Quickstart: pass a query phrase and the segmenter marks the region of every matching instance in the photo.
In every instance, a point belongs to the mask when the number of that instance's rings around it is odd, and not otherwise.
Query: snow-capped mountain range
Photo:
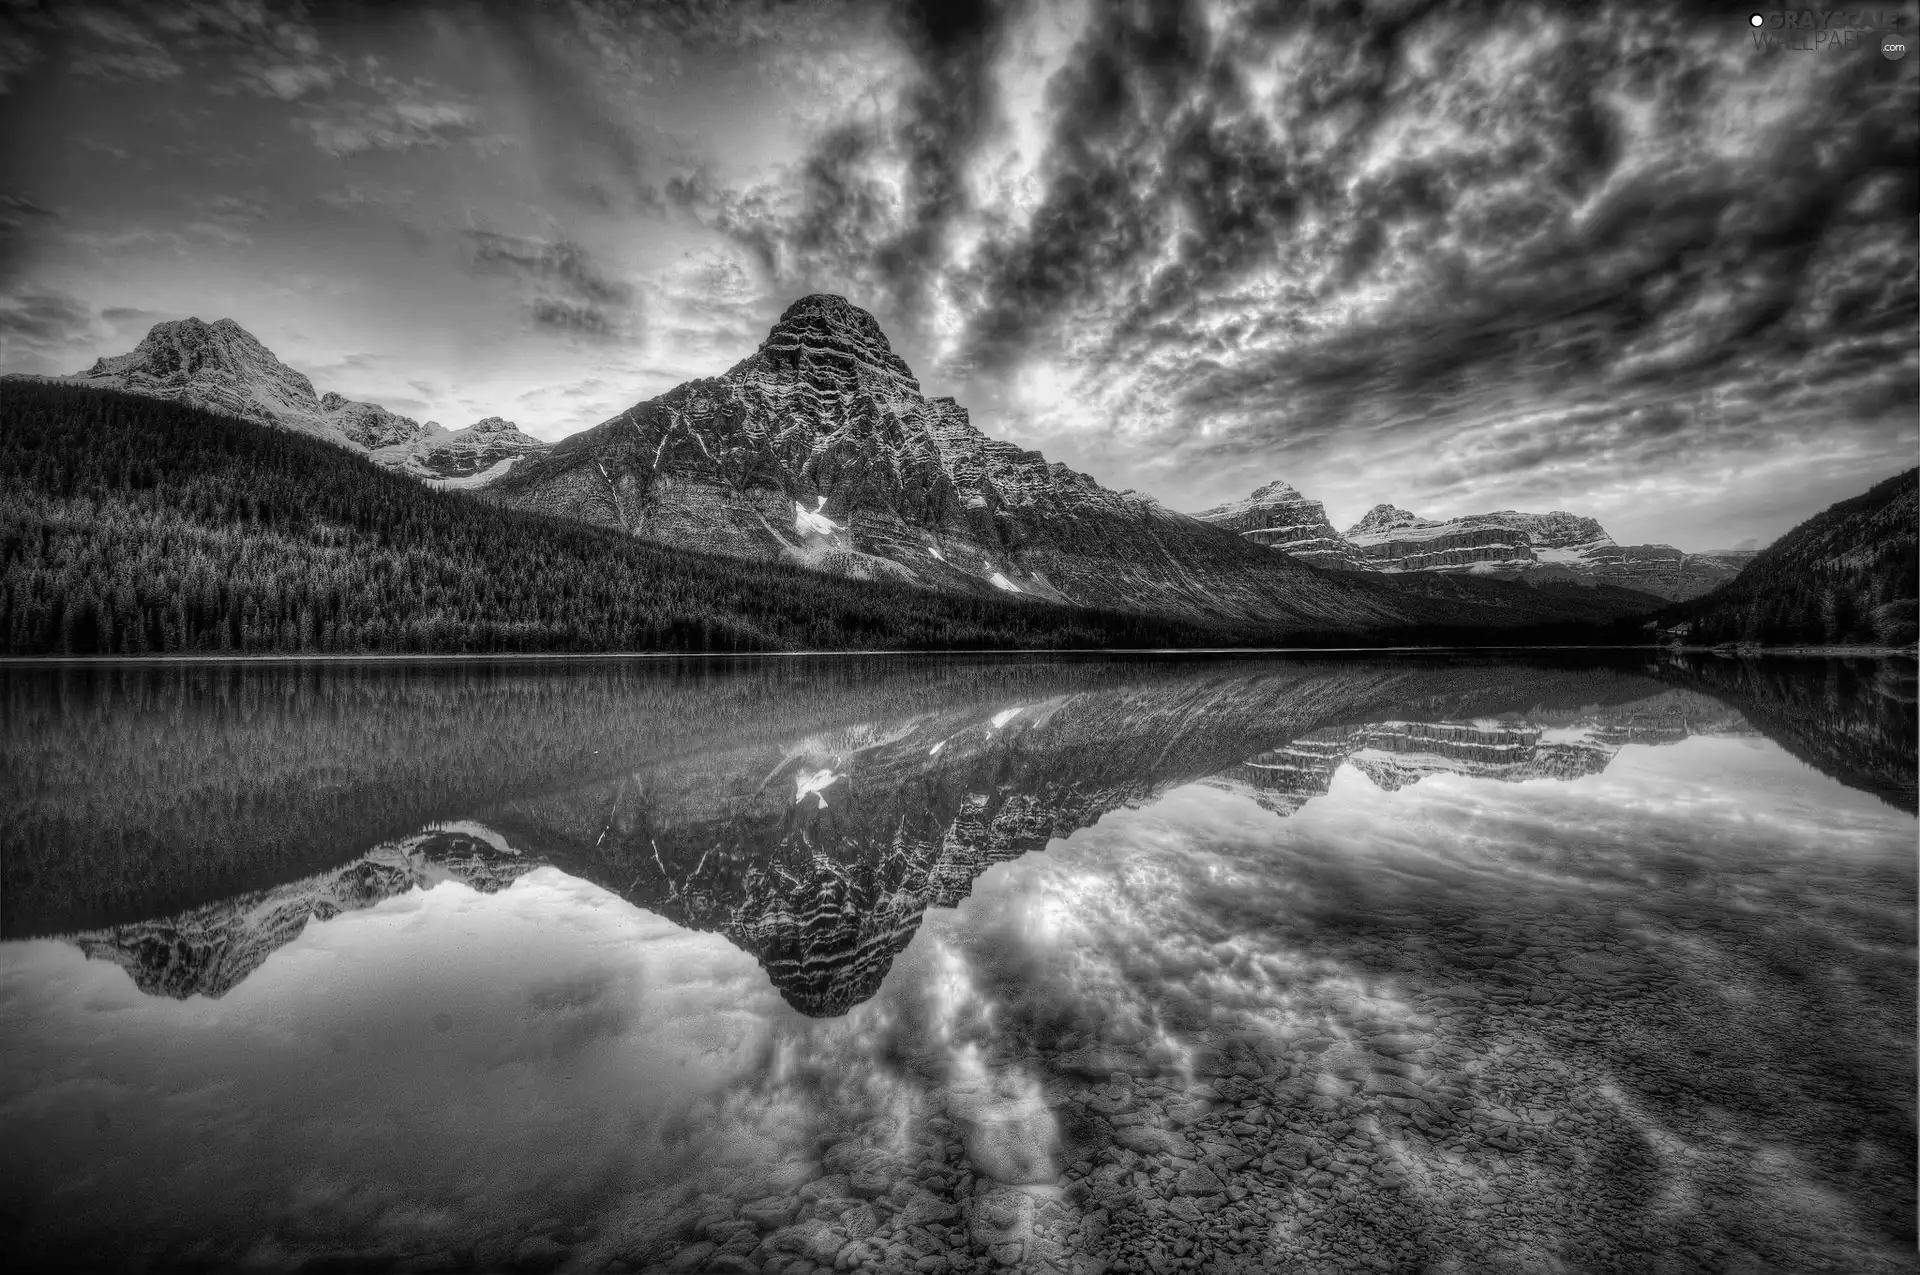
[[[33,378],[149,395],[321,438],[436,486],[473,489],[499,505],[568,516],[683,548],[754,558],[783,558],[837,574],[898,581],[949,592],[1020,594],[1079,605],[1327,631],[1423,624],[1510,624],[1633,612],[1636,594],[1688,599],[1733,576],[1744,555],[1685,554],[1668,546],[1618,546],[1591,518],[1499,512],[1438,523],[1383,504],[1342,535],[1319,504],[1279,481],[1243,499],[1190,517],[1135,491],[1115,491],[1036,452],[981,434],[955,399],[927,396],[870,314],[838,296],[819,294],[790,305],[759,348],[721,376],[689,382],[551,446],[495,415],[455,432],[315,387],[231,319],[157,323],[136,348],[69,377]],[[1433,573],[1622,587],[1634,593],[1551,599],[1432,579]]]
[[[1744,549],[1689,554],[1669,545],[1619,545],[1595,519],[1564,512],[1530,513],[1509,510],[1442,520],[1424,518],[1389,504],[1378,504],[1343,534],[1333,529],[1320,502],[1307,499],[1287,483],[1275,481],[1254,491],[1249,497],[1196,514],[1197,518],[1236,532],[1254,542],[1319,565],[1350,571],[1389,573],[1434,572],[1467,573],[1539,583],[1609,584],[1675,601],[1700,596],[1733,577],[1757,551]]]
[[[486,498],[519,508],[572,517],[681,547],[762,559],[785,559],[841,574],[913,584],[949,592],[1018,594],[1081,605],[1313,627],[1400,623],[1428,602],[1303,570],[1271,572],[1272,555],[1134,491],[1109,491],[1088,476],[973,428],[966,410],[951,398],[928,397],[871,315],[838,296],[813,294],[790,305],[757,350],[721,376],[689,382],[560,443],[550,453],[523,463],[486,491]]]
[[[155,324],[133,352],[98,359],[92,367],[71,376],[26,378],[120,390],[169,400],[324,439],[439,486],[478,487],[503,474],[519,459],[546,451],[549,445],[496,416],[451,432],[435,422],[421,423],[372,403],[350,400],[335,392],[318,394],[309,378],[284,364],[263,344],[230,318],[210,323],[190,318]]]

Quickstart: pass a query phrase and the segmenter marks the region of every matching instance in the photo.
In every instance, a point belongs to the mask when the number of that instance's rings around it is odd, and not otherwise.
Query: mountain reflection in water
[[[555,795],[495,806],[381,845],[338,869],[173,916],[73,935],[87,954],[121,963],[145,992],[221,996],[305,924],[447,879],[490,893],[542,864],[588,880],[684,927],[720,933],[755,958],[790,1005],[810,1016],[835,1016],[872,997],[928,907],[956,907],[985,869],[1035,851],[1118,808],[1138,805],[1193,779],[1247,791],[1264,807],[1286,815],[1327,790],[1338,765],[1351,764],[1386,792],[1441,772],[1513,780],[1599,774],[1624,743],[1670,744],[1697,734],[1750,734],[1738,712],[1700,694],[1668,690],[1623,704],[1451,722],[1388,721],[1317,729],[1217,773],[1224,740],[1258,739],[1264,722],[1283,718],[1286,707],[1258,677],[1190,685],[1086,691],[1003,708],[991,704],[708,752]],[[1454,694],[1457,708],[1514,702],[1504,686],[1490,698]],[[1530,686],[1533,696],[1571,688]]]
[[[24,1253],[58,1261],[239,1260],[289,1266],[343,1245],[367,1261],[502,1265],[521,1249],[688,1270],[945,1269],[1268,1269],[1291,1262],[1415,1269],[1644,1269],[1654,1253],[1689,1252],[1674,1270],[1731,1261],[1894,1270],[1913,1235],[1913,665],[1891,663],[1320,658],[1157,662],[1013,660],[11,668],[1,671],[10,717],[5,932],[0,987],[8,1066],[0,1133],[39,1137],[32,1167],[82,1203],[56,1215],[49,1187],[6,1173]],[[68,1076],[108,1002],[162,1056],[199,1057],[183,1031],[309,1013],[301,997],[381,998],[462,979],[464,959],[491,970],[487,1011],[423,1013],[440,1045],[386,1032],[392,1061],[435,1057],[476,1016],[509,1054],[445,1060],[413,1153],[525,1155],[525,1182],[476,1184],[444,1168],[382,1169],[372,1144],[303,1151],[262,1142],[299,1118],[262,1102],[267,1045],[236,1042],[220,1116],[130,1052]],[[142,1211],[87,1183],[145,1171],[160,1148],[132,1135],[102,1164],[119,1119],[165,1140],[169,1109],[195,1107],[199,1141],[228,1150],[286,1193],[248,1210],[195,1202],[228,1170],[203,1166]],[[62,956],[76,948],[192,1019],[147,1016]],[[540,1115],[474,1129],[509,1057]],[[366,1092],[280,1099],[396,1111],[400,1082],[369,1075]],[[336,1065],[352,1052],[351,998],[321,1010]],[[390,1195],[356,1204],[329,1186],[351,1163]],[[526,1137],[574,1138],[586,1160],[560,1171]],[[619,1140],[563,1115],[590,1095]],[[795,1017],[774,1012],[744,979],[753,965]],[[660,999],[664,1018],[642,1031],[635,1006]],[[474,943],[523,952],[518,969]]]

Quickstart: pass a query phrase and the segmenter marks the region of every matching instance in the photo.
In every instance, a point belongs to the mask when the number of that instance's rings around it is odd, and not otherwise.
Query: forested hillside
[[[1920,546],[1915,525],[1920,513],[1920,471],[1910,470],[1877,485],[1860,496],[1836,504],[1788,532],[1745,567],[1735,579],[1708,594],[1662,612],[1661,626],[1688,624],[1687,642],[1708,645],[1747,642],[1776,646],[1844,644],[1906,645],[1916,639],[1916,596],[1920,594]]]
[[[902,585],[832,577],[785,564],[714,557],[641,543],[613,532],[541,516],[485,507],[464,494],[434,491],[324,442],[154,399],[92,389],[13,382],[0,389],[0,649],[3,653],[713,651],[888,648],[1139,647],[1209,644],[1221,634],[1165,618],[1104,614],[1020,599],[954,597]]]

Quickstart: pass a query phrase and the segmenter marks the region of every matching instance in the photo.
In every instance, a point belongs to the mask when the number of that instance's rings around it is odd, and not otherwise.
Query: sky
[[[233,318],[317,386],[455,428],[498,414],[551,441],[750,354],[788,303],[810,292],[837,292],[873,312],[929,393],[957,396],[980,429],[1181,509],[1201,509],[1285,478],[1346,527],[1379,502],[1438,518],[1510,508],[1597,516],[1617,540],[1705,549],[1767,539],[1920,456],[1919,56],[1884,59],[1878,30],[1840,31],[1849,14],[1798,16],[1716,6],[1105,0],[969,0],[955,4],[789,0],[293,3],[282,0],[0,0],[0,371],[70,373],[133,347],[158,320]],[[1914,31],[1912,2],[1851,14]]]

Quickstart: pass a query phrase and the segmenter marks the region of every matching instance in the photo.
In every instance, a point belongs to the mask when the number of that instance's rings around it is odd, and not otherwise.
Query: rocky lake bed
[[[1712,969],[1668,970],[1662,963],[1701,922],[1677,922],[1654,952],[1604,923],[1564,924],[1547,916],[1506,935],[1424,930],[1422,970],[1400,970],[1389,947],[1375,953],[1376,974],[1430,972],[1437,956],[1454,980],[1412,997],[1412,1016],[1366,1020],[1345,997],[1322,999],[1315,1024],[1283,1037],[1248,1025],[1200,1032],[1184,1052],[1076,1033],[990,1061],[1049,1075],[1035,1101],[929,1082],[908,1119],[888,1116],[819,1136],[819,1154],[687,1185],[682,1203],[625,1229],[492,1235],[461,1258],[482,1267],[800,1275],[818,1271],[1031,1272],[1174,1271],[1893,1271],[1913,1269],[1911,1246],[1893,1243],[1911,1223],[1912,1152],[1842,1105],[1807,1101],[1829,1077],[1767,1042],[1763,1030],[1795,1031],[1784,1009],[1733,1036],[1692,1030],[1714,999]],[[1720,931],[1756,960],[1768,959],[1766,935]],[[1878,1208],[1835,1211],[1835,1201],[1879,1188]],[[1911,1080],[1911,1057],[1886,1060],[1888,1087]],[[1794,1165],[1782,1140],[1808,1159]]]

